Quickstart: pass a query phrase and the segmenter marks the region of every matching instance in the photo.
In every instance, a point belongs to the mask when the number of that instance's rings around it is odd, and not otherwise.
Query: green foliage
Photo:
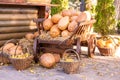
[[[114,2],[114,0],[98,0],[98,3],[96,7],[96,14],[97,12],[96,18],[95,16],[96,22],[94,28],[94,30],[102,35],[107,35],[114,32],[115,30],[115,22],[116,24],[115,17],[115,8],[113,4]]]
[[[51,4],[52,2],[52,4],[56,4],[60,5],[56,7],[52,7],[51,10],[51,15],[53,15],[57,13],[59,13],[64,9],[68,9],[68,0],[52,0]]]

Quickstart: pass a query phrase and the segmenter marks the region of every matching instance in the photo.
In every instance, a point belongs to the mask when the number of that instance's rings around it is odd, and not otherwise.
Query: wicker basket
[[[102,48],[98,47],[98,51],[99,50],[101,55],[104,56],[114,56],[115,54],[116,48]]]
[[[32,55],[24,59],[20,59],[10,58],[10,61],[12,64],[16,69],[17,70],[23,70],[29,67],[30,67],[31,63],[33,60],[33,56]]]
[[[7,41],[3,46],[0,53],[0,62],[4,64],[6,64],[10,63],[9,56],[7,53],[3,52],[3,50],[4,46],[8,43],[12,43],[11,42],[15,44],[18,42],[16,39],[11,39]]]
[[[115,56],[115,53],[118,46],[119,45],[115,42],[114,37],[108,36],[109,35],[101,37],[99,37],[104,39],[108,38],[112,39],[112,40],[114,43],[116,45],[110,48],[102,47],[104,48],[102,48],[98,46],[97,47],[99,51],[102,56]]]
[[[65,50],[65,52],[63,54],[62,60],[60,61],[61,63],[61,65],[65,73],[69,74],[78,73],[80,64],[80,59],[78,54],[75,50],[71,49],[69,49]],[[64,61],[64,54],[66,54],[68,52],[74,52],[76,54],[77,60],[76,60],[72,62],[68,62]],[[68,53],[68,54],[69,54],[70,53]]]
[[[5,52],[4,54],[1,50],[0,55],[0,62],[4,64],[6,64],[10,63],[9,56],[9,54],[8,56]]]

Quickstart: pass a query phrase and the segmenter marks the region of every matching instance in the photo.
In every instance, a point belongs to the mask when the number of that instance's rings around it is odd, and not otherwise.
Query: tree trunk
[[[115,3],[116,13],[116,20],[120,19],[120,0],[115,0],[114,5]]]

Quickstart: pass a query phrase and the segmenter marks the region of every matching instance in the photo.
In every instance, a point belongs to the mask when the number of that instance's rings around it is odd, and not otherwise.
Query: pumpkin
[[[103,48],[105,45],[106,43],[107,42],[101,39],[100,39],[98,40],[97,41],[97,46]]]
[[[80,14],[76,20],[78,22],[86,21],[87,20],[87,16],[85,12],[84,12],[80,13]]]
[[[70,16],[68,17],[72,16],[72,14],[70,10],[63,10],[62,12],[62,16]]]
[[[61,36],[64,37],[68,37],[70,34],[68,30],[65,30],[61,32]]]
[[[85,11],[82,13],[86,13],[87,17],[86,19],[87,21],[91,20],[91,13],[89,11]]]
[[[60,61],[60,54],[54,53],[53,55],[55,59],[55,61],[56,63]]]
[[[13,43],[8,43],[4,45],[3,48],[3,52],[8,53],[10,48],[16,45]]]
[[[62,17],[60,14],[56,14],[52,16],[51,19],[53,23],[58,23],[59,21]]]
[[[60,35],[60,31],[57,26],[57,24],[53,26],[50,30],[50,36],[53,38],[58,37]]]
[[[35,39],[38,35],[39,37],[39,32],[37,31],[38,32],[34,32],[34,37]]]
[[[69,23],[68,27],[68,31],[73,32],[77,26],[77,22],[75,21],[71,21],[73,22]]]
[[[59,22],[58,23],[58,28],[61,30],[65,30],[67,27],[69,23],[69,17],[68,16],[64,16],[66,17],[61,18]]]
[[[53,55],[54,54],[48,53],[44,53],[43,56],[42,54],[40,58],[39,58],[41,65],[47,68],[49,68],[53,67],[55,63],[55,59]]]
[[[82,12],[78,11],[77,11],[73,9],[73,11],[71,8],[70,13],[71,11],[71,16],[77,16]]]
[[[106,43],[104,47],[110,48],[114,48],[114,45],[111,43]]]
[[[44,30],[50,30],[50,29],[53,25],[53,23],[51,19],[49,18],[44,21],[43,22],[43,26]]]
[[[12,55],[16,54],[17,55],[23,54],[22,47],[20,46],[16,46],[18,45],[11,47],[9,50],[9,54]]]
[[[34,34],[32,33],[27,33],[25,36],[25,38],[29,40],[34,39]]]
[[[79,16],[72,16],[71,18],[70,16],[70,21],[74,21],[75,20],[76,21],[78,17]]]

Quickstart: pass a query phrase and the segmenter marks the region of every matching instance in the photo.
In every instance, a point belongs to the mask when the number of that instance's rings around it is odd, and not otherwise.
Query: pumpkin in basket
[[[43,22],[43,26],[44,30],[50,30],[50,29],[53,25],[53,24],[52,20],[48,18],[49,19],[47,19]]]
[[[56,14],[52,16],[51,19],[53,23],[58,23],[59,21],[62,17],[60,14]]]
[[[97,46],[101,48],[105,48],[104,47],[106,43],[103,39],[98,39],[97,42]]]
[[[17,45],[15,46],[10,48],[9,50],[9,54],[12,55],[17,54],[15,55],[23,54],[22,47]]]
[[[64,37],[68,37],[70,34],[71,33],[67,30],[63,30],[61,33],[61,36]]]
[[[41,55],[40,59],[39,57],[40,62],[43,67],[49,68],[53,67],[55,63],[55,59],[53,55],[54,54],[48,53],[43,53],[45,54]]]
[[[13,43],[8,43],[4,45],[3,48],[3,52],[8,53],[10,48],[16,45]]]
[[[60,30],[64,30],[68,28],[67,27],[69,23],[69,18],[70,17],[66,16],[62,18],[61,18],[59,22],[58,23],[58,27]]]
[[[58,25],[53,25],[53,26],[50,30],[50,36],[53,38],[58,37],[60,35],[60,31],[57,26]]]

